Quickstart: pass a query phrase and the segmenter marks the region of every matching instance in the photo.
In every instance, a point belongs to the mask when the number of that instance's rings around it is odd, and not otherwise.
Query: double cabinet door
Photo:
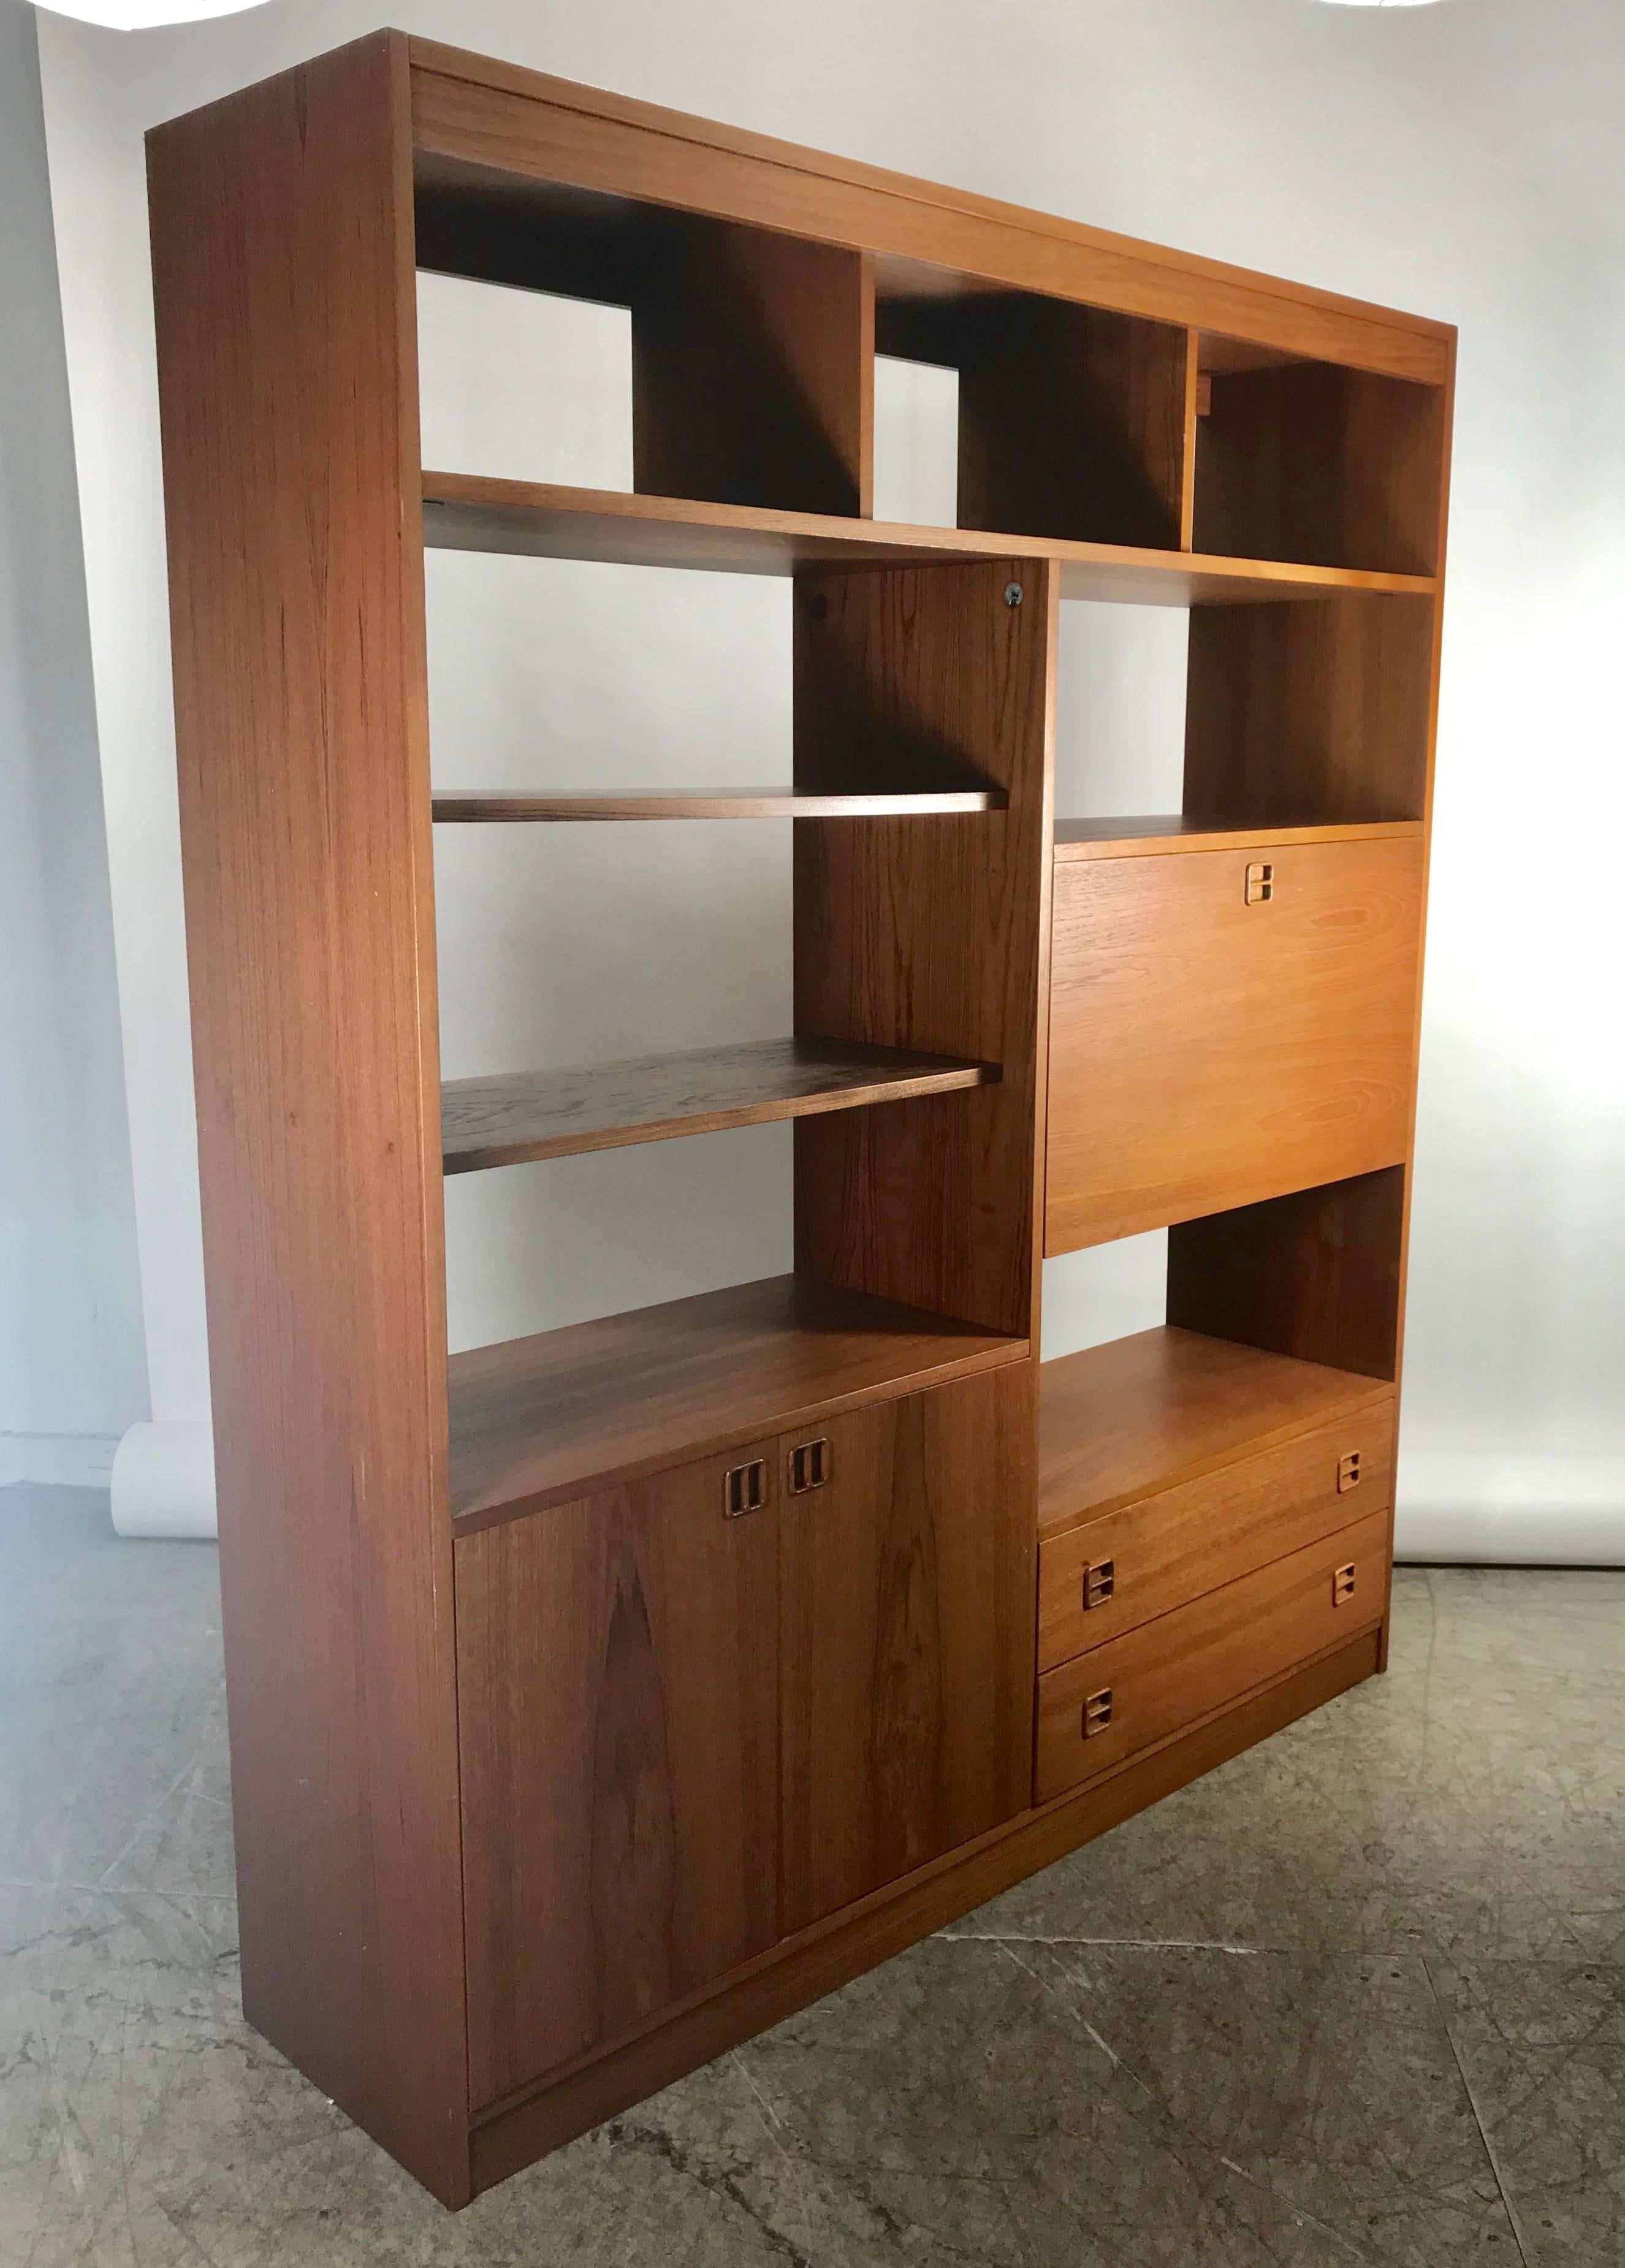
[[[1026,1363],[863,1410],[460,1537],[455,1559],[471,2077],[476,2109],[631,2029],[795,1932],[1000,1822],[1030,1800],[1033,1665],[1033,1366]]]

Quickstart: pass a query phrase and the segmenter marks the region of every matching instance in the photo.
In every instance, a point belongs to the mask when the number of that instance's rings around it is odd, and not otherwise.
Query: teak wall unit
[[[1449,328],[998,205],[383,33],[154,131],[150,173],[246,2013],[428,2188],[452,2205],[964,1911],[1382,1666],[1454,345]],[[794,817],[795,1031],[769,1044],[440,1086],[430,827],[688,815]],[[424,544],[794,578],[795,776],[755,795],[435,794],[425,690]],[[795,1273],[447,1358],[441,1175],[777,1117],[795,1118]],[[636,490],[599,494],[423,468],[417,436],[415,268],[630,307]],[[1054,816],[1058,607],[1071,596],[1191,609],[1184,811],[1139,821]],[[960,371],[960,528],[871,519],[875,349]],[[1040,1256],[1170,1226],[1167,1327],[1040,1366]]]

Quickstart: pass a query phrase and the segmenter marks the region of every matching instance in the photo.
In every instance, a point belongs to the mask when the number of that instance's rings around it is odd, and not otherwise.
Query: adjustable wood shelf
[[[245,2012],[274,2043],[446,2204],[468,2198],[1337,1694],[1383,1663],[1455,340],[1450,328],[383,33],[153,131],[149,166]],[[793,1032],[785,1039],[576,1070],[441,1081],[433,825],[728,817],[792,820]],[[434,789],[428,742],[424,546],[793,579],[792,776],[771,790]],[[778,1117],[794,1119],[793,1273],[452,1356],[446,1346],[445,1175]],[[619,494],[422,468],[415,269],[629,310],[633,490]],[[1183,807],[1154,819],[1055,819],[1054,725],[1063,598],[1189,609]],[[875,351],[958,372],[957,527],[873,519]],[[1040,1367],[1040,1253],[1167,1228],[1167,1326]]]
[[[997,1079],[997,1067],[892,1049],[791,1037],[621,1061],[579,1070],[493,1075],[447,1082],[441,1092],[444,1167],[448,1174],[590,1152],[953,1092]]]
[[[798,794],[792,790],[757,789],[711,793],[676,794],[628,791],[526,793],[495,791],[437,791],[432,800],[432,816],[437,823],[599,821],[741,819],[821,819],[965,814],[1003,809],[1006,800],[1000,792],[982,789],[816,794]]]

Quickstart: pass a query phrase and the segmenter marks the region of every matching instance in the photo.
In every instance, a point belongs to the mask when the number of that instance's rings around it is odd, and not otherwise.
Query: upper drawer
[[[1392,1395],[1376,1404],[1041,1541],[1040,1552],[1039,1666],[1042,1671],[1335,1531],[1364,1513],[1387,1510],[1391,1497],[1393,1406]]]
[[[1034,1799],[1040,1803],[1238,1700],[1248,1692],[1380,1621],[1388,1588],[1388,1525],[1386,1511],[1373,1511],[1359,1522],[1048,1671],[1039,1681]]]
[[[1371,837],[1334,842],[1062,860],[1055,871],[1045,1250],[1058,1253],[1398,1164],[1408,1152],[1422,899],[1423,846],[1418,837]]]

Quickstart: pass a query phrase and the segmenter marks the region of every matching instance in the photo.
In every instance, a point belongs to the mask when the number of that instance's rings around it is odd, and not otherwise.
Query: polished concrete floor
[[[444,2214],[241,2022],[234,1956],[232,1850],[214,1553],[206,1546],[117,1544],[92,1494],[0,1491],[0,2264],[217,2268],[693,2268],[978,2262],[997,2268],[1506,2264],[1599,2268],[1625,2261],[1625,1574],[1401,1572],[1391,1672],[864,1980],[576,2144],[455,2217]]]

